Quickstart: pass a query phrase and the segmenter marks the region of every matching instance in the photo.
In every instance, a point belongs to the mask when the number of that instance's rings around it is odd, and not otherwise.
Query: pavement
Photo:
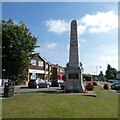
[[[18,88],[19,89],[23,87],[27,87],[27,85],[16,85],[15,88],[15,92]],[[0,86],[0,93],[1,95],[4,91],[4,86]]]

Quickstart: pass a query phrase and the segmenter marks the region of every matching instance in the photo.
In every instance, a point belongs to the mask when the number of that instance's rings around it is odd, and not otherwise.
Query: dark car
[[[118,82],[113,82],[111,85],[111,89],[116,90],[120,90],[120,82],[116,81]]]
[[[64,85],[64,80],[57,79],[59,80],[53,80],[51,86],[54,87],[60,87],[63,83]]]
[[[35,80],[30,80],[28,84],[28,87],[31,88],[38,88],[36,89],[41,88],[47,88],[48,86],[47,82],[45,80],[41,79],[37,79]]]
[[[115,80],[113,79],[109,79],[108,82],[111,83],[115,82]]]
[[[66,85],[66,81],[64,81],[64,82],[60,84],[61,89],[63,90],[64,89]]]

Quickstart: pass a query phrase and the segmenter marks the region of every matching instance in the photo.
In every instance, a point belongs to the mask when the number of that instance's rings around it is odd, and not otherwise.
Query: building
[[[62,80],[64,75],[65,71],[63,67],[58,65],[58,64],[54,65],[53,66],[52,74],[53,80],[60,79]]]
[[[26,84],[28,84],[29,80],[33,80],[38,78],[43,79],[50,81],[58,79],[63,79],[64,69],[64,68],[58,65],[52,64],[47,60],[41,56],[40,55],[36,55],[31,61],[31,63],[28,68],[28,78]]]
[[[26,81],[33,80],[38,78],[42,79],[46,79],[50,81],[50,70],[52,70],[52,66],[51,66],[50,62],[49,62],[44,58],[39,55],[38,55],[34,56],[34,57],[31,61],[31,63],[28,68],[28,80]]]

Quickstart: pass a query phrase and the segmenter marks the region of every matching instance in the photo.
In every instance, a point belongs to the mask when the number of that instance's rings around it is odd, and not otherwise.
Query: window
[[[46,69],[48,69],[48,64],[46,64]]]
[[[43,68],[44,62],[43,61],[39,61],[38,64],[38,66],[42,66]]]
[[[36,60],[31,60],[31,64],[35,66],[36,66]]]

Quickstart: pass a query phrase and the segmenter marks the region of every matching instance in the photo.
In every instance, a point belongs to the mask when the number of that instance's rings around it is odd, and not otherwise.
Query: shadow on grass
[[[37,91],[37,93],[41,93],[50,94],[63,94],[63,91],[53,91],[47,90],[49,91]]]
[[[106,89],[102,88],[99,90],[104,90],[107,91],[111,89]]]
[[[30,88],[26,86],[27,87],[20,87],[20,89],[37,89],[35,88]]]
[[[39,93],[52,94],[57,94],[70,95],[79,95],[83,96],[96,97],[96,94],[94,93],[90,94],[80,93],[67,93],[62,90],[58,89],[60,91],[40,91],[36,92]]]

